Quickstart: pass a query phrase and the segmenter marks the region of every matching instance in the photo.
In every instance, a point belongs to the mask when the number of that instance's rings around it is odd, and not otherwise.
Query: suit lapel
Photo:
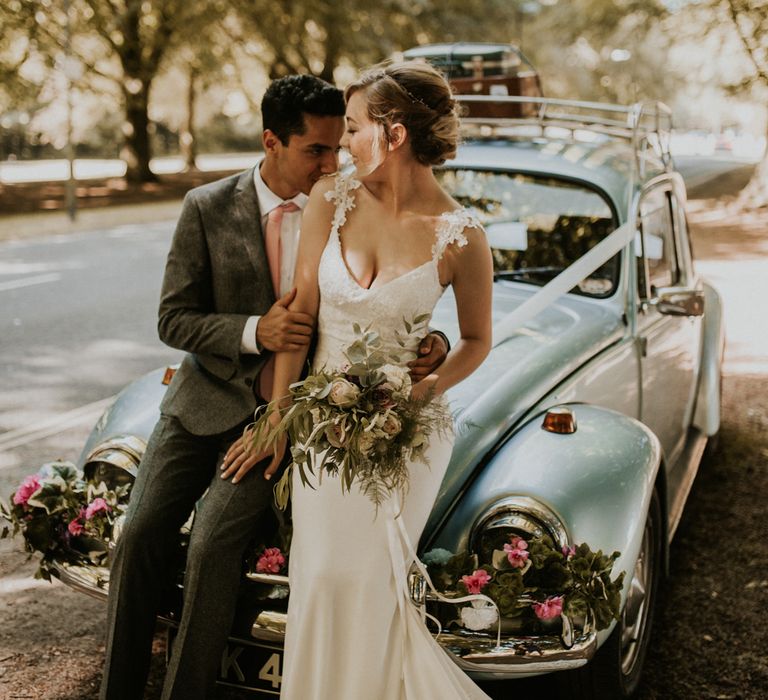
[[[257,285],[265,291],[271,300],[270,305],[275,300],[261,226],[261,217],[255,187],[253,181],[253,169],[249,169],[242,174],[238,182],[235,193],[234,204],[235,223],[239,228],[242,240],[256,274]]]

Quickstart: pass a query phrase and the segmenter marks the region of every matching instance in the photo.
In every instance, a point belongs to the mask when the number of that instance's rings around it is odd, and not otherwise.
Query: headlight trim
[[[492,528],[499,527],[514,527],[515,523],[511,519],[517,514],[522,515],[540,525],[543,530],[553,539],[558,548],[572,544],[570,534],[562,520],[552,509],[536,499],[529,496],[509,496],[497,502],[477,519],[470,532],[470,552],[477,552],[479,540],[483,533]]]

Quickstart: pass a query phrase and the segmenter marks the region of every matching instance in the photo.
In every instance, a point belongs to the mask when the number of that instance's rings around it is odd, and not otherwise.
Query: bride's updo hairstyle
[[[449,85],[441,73],[427,63],[408,61],[379,66],[369,69],[345,89],[344,95],[347,102],[354,92],[363,91],[367,104],[367,114],[372,121],[381,125],[386,143],[390,141],[390,124],[403,123],[409,136],[411,150],[415,159],[421,164],[429,166],[438,165],[455,156],[459,138],[459,118]]]

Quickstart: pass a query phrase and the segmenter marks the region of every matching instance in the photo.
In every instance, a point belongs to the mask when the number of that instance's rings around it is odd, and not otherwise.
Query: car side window
[[[640,227],[642,234],[642,250],[648,272],[648,280],[650,284],[650,295],[655,296],[657,289],[672,286],[678,282],[679,278],[671,204],[669,192],[661,188],[655,188],[644,195],[640,205]],[[641,292],[646,296],[645,290],[641,288]]]

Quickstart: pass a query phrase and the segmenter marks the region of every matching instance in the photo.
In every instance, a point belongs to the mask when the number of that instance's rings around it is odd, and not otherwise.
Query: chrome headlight
[[[561,519],[549,508],[535,499],[522,496],[513,496],[500,501],[478,519],[473,527],[470,538],[470,550],[477,554],[481,565],[485,563],[491,563],[494,550],[502,549],[504,543],[509,542],[511,537],[517,535],[528,541],[534,537],[549,536],[558,549],[569,544],[569,538],[567,530]]]
[[[105,482],[108,488],[113,489],[119,486],[131,483],[135,480],[139,463],[146,449],[146,443],[139,437],[128,435],[114,437],[98,445],[87,455],[83,469],[86,479],[94,483]]]

